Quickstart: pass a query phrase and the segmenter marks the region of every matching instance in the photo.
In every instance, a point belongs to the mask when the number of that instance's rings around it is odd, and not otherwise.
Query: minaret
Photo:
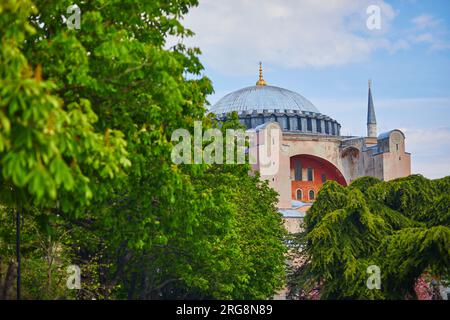
[[[260,61],[259,66],[259,79],[256,83],[257,86],[265,86],[266,84],[265,80],[263,79],[263,75],[262,64]]]
[[[374,107],[371,90],[372,82],[373,81],[369,80],[368,103],[367,124],[367,136],[370,137],[377,137],[377,128],[375,112]]]

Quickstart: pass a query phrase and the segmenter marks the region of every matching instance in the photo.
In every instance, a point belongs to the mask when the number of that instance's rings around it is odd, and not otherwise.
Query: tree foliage
[[[256,177],[249,175],[249,166],[187,165],[175,165],[171,159],[171,133],[178,128],[193,130],[193,121],[202,121],[204,128],[237,127],[235,120],[223,126],[205,116],[208,94],[212,93],[211,81],[204,75],[197,48],[188,48],[179,41],[169,48],[168,36],[179,39],[193,35],[179,22],[197,0],[143,1],[81,1],[77,3],[81,11],[81,29],[70,29],[64,24],[71,1],[17,1],[5,0],[0,5],[1,46],[0,51],[0,128],[1,202],[10,216],[19,204],[24,207],[25,220],[34,226],[40,218],[47,236],[65,250],[70,261],[81,266],[85,288],[77,293],[77,298],[166,298],[171,297],[268,298],[283,284],[284,251],[281,218],[275,207],[276,194]],[[1,225],[3,231],[2,245],[13,236],[12,224]],[[67,240],[63,244],[56,235],[67,233]],[[70,297],[68,292],[54,294]],[[58,259],[61,267],[64,259]]]
[[[415,296],[414,285],[422,274],[429,273],[439,280],[448,279],[450,263],[450,228],[448,217],[448,209],[449,179],[429,180],[419,175],[413,175],[408,177],[385,182],[373,178],[365,177],[356,180],[347,187],[340,186],[335,182],[327,182],[320,191],[316,202],[308,212],[304,222],[304,230],[296,237],[301,264],[291,275],[292,294],[301,297],[307,296],[308,292],[319,287],[322,299],[399,299]],[[367,268],[372,265],[378,266],[381,271],[381,290],[370,289],[365,285],[368,278]]]

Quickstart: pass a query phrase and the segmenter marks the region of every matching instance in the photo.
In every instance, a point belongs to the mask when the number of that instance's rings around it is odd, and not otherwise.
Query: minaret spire
[[[370,137],[377,137],[377,126],[375,113],[372,95],[371,89],[372,85],[372,80],[369,80],[368,85],[368,103],[367,124],[367,136]]]
[[[263,75],[262,62],[260,62],[259,65],[259,79],[256,84],[258,86],[265,86],[266,84],[265,80],[263,79]]]

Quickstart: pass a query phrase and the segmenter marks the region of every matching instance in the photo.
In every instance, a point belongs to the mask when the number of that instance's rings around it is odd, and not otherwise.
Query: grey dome
[[[272,112],[278,110],[281,112],[311,112],[319,114],[318,110],[311,102],[301,95],[295,92],[274,86],[262,85],[264,86],[258,85],[244,88],[228,94],[218,101],[209,111],[218,115],[229,113],[235,111],[240,114],[245,112],[250,113],[253,111],[263,111]]]
[[[228,94],[218,101],[209,111],[215,114],[220,121],[226,121],[229,113],[233,112],[237,112],[239,121],[248,129],[254,129],[263,124],[270,122],[277,122],[283,131],[287,132],[303,134],[316,134],[340,136],[340,124],[335,120],[325,115],[321,114],[317,108],[308,100],[298,93],[285,89],[273,86],[267,86],[262,76],[262,72],[260,68],[260,78],[256,86],[247,87]]]

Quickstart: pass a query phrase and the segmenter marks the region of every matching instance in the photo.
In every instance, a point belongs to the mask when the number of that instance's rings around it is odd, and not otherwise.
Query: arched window
[[[298,126],[297,119],[295,116],[292,116],[288,118],[289,122],[289,130],[294,131],[298,130]]]
[[[320,119],[316,119],[316,128],[318,133],[322,133],[322,128],[321,121]]]
[[[283,131],[284,130],[289,130],[289,126],[287,117],[285,116],[280,116],[278,120],[280,125]]]
[[[307,168],[307,177],[308,181],[314,181],[314,173],[313,168]]]
[[[301,122],[302,118],[301,117],[297,117],[298,125],[298,130],[301,131],[303,130],[302,125],[302,120]]]
[[[314,190],[310,190],[309,193],[309,200],[314,200],[315,198],[315,194]]]
[[[312,130],[312,122],[311,118],[307,118],[307,131],[311,132]]]
[[[251,118],[249,114],[245,119],[245,124],[248,129],[250,129],[252,127],[251,124]]]
[[[296,196],[297,200],[301,200],[302,198],[302,191],[301,189],[297,189],[296,194]]]
[[[329,126],[331,124],[327,121],[325,121],[325,133],[327,134],[331,133],[330,132]]]
[[[295,181],[302,181],[302,168],[300,160],[295,160]]]

